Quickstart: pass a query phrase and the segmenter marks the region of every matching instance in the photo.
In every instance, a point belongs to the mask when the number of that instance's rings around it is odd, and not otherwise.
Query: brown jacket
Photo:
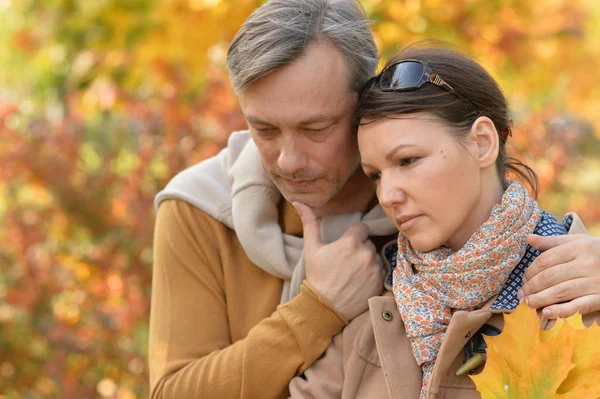
[[[295,377],[290,384],[291,398],[358,398],[372,399],[371,398],[418,399],[421,386],[422,372],[414,359],[408,339],[392,293],[388,291],[382,296],[371,298],[369,302],[369,310],[354,319],[341,333],[337,335],[323,357],[306,370],[303,377]],[[482,309],[470,312],[457,310],[453,315],[434,367],[427,399],[472,399],[481,398],[469,376],[456,377],[455,373],[463,363],[463,348],[472,336],[486,323],[503,329],[503,310],[489,310],[495,298],[492,298]],[[569,234],[582,233],[585,229],[579,218],[575,216]],[[600,312],[584,316],[584,323],[591,324],[594,319],[600,321]],[[544,327],[551,326],[547,322]]]
[[[154,261],[149,353],[151,399],[268,398],[287,397],[289,381],[315,361],[327,348],[333,338],[348,322],[313,289],[304,282],[299,294],[287,303],[280,305],[283,281],[258,268],[248,259],[234,231],[188,203],[177,200],[163,201],[158,212],[155,233]],[[289,203],[282,201],[280,208],[282,230],[289,234],[302,236],[302,223]]]

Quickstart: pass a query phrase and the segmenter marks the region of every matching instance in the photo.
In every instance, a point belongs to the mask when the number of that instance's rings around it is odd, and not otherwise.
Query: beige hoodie
[[[284,280],[281,303],[287,302],[299,292],[300,286],[305,277],[304,263],[302,255],[303,239],[282,232],[279,222],[277,206],[281,199],[281,194],[261,165],[258,151],[248,131],[238,131],[230,136],[227,147],[216,156],[179,173],[155,199],[157,209],[162,201],[169,199],[178,199],[189,203],[208,214],[235,231],[249,259],[259,267],[268,273]],[[322,237],[325,243],[330,243],[340,238],[350,224],[362,222],[369,226],[369,236],[387,236],[398,231],[385,215],[381,207],[377,205],[366,214],[359,213],[324,216],[320,221]]]

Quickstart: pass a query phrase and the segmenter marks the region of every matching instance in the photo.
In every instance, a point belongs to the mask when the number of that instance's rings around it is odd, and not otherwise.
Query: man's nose
[[[306,167],[308,158],[295,137],[282,137],[282,143],[278,160],[278,165],[282,172],[288,175],[296,173]]]
[[[390,207],[396,204],[401,203],[406,201],[406,194],[403,188],[402,183],[398,177],[392,176],[386,174],[382,174],[377,192],[378,199],[380,204],[384,207]]]

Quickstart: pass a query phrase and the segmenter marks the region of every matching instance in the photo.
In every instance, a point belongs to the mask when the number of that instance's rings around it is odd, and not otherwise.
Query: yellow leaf
[[[558,394],[553,398],[558,399],[596,399],[600,399],[600,395],[599,397],[597,388],[577,387],[571,390],[564,394]],[[595,382],[596,386],[599,382]]]
[[[574,341],[574,347],[572,359],[576,365],[559,387],[558,392],[562,398],[573,398],[577,399],[588,398],[600,398],[600,346],[598,343],[600,340],[600,327],[595,324],[586,329],[571,330],[577,338]],[[584,326],[578,313],[579,320],[576,326]]]
[[[519,393],[516,389],[519,377],[512,371],[504,357],[497,355],[498,351],[493,343],[488,343],[488,359],[484,371],[478,375],[471,377],[475,383],[478,390],[482,395],[482,398],[496,398],[519,399]]]
[[[576,314],[566,319],[559,319],[562,320],[566,320],[566,321],[573,329],[578,330],[582,330],[586,328],[586,326],[584,325],[582,317],[580,313],[576,313]]]
[[[551,329],[545,330],[540,331],[541,341],[546,342],[557,336],[558,334],[562,329],[565,323],[565,319],[559,318]]]
[[[539,321],[537,316],[533,317],[528,307],[519,306],[510,316],[510,322],[505,322],[503,333],[495,338],[486,338],[486,341],[493,342],[497,346],[501,348],[511,348],[509,353],[518,353],[520,356],[507,356],[505,357],[509,367],[519,376],[523,375],[525,370],[528,366],[529,358],[533,356],[534,347],[539,337]],[[488,357],[491,355],[488,350]]]
[[[487,346],[487,362],[481,374],[471,377],[483,399],[492,398],[497,399],[522,398],[541,399],[589,399],[600,398],[600,327],[596,325],[586,328],[579,314],[566,319],[559,319],[551,330],[541,331],[537,313],[522,303],[512,314],[505,316],[504,330],[500,335],[486,338]]]

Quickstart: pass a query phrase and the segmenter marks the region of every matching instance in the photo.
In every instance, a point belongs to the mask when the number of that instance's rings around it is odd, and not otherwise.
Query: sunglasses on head
[[[361,98],[370,87],[376,87],[383,90],[400,91],[408,91],[420,89],[426,83],[431,83],[441,87],[462,99],[462,98],[454,89],[454,88],[438,75],[434,73],[428,63],[423,61],[411,59],[407,59],[394,63],[388,67],[378,75],[371,79],[372,84],[367,83],[360,94]],[[499,132],[499,136],[506,142],[508,136],[512,136],[512,119],[508,126]]]
[[[451,92],[454,92],[453,87],[443,80],[440,76],[433,72],[428,63],[417,60],[410,59],[400,61],[389,66],[375,78],[373,86],[384,90],[405,91],[416,90],[423,86],[427,82],[437,85]]]

